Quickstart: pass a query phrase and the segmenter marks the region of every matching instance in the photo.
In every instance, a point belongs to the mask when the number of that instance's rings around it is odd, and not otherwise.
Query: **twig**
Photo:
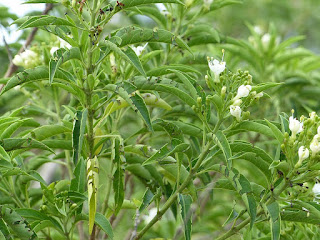
[[[134,226],[134,230],[132,231],[130,240],[134,240],[137,234],[138,224],[139,226],[140,221],[139,216],[140,218],[140,213],[138,208],[136,211],[135,223]]]
[[[33,28],[32,32],[30,34],[26,40],[25,44],[21,47],[17,54],[20,54],[25,51],[26,48],[30,45],[34,38],[36,33],[37,33],[38,29],[39,28]],[[12,76],[15,71],[16,71],[18,67],[16,65],[15,66],[11,60],[10,63],[10,64],[4,76],[4,78],[8,78]],[[46,4],[46,6],[44,10],[41,14],[42,15],[46,15],[49,11],[53,9],[53,4]],[[1,85],[0,87],[0,91],[2,89],[3,85]]]
[[[5,45],[5,46],[8,56],[10,63],[12,62],[12,54],[7,43],[4,34],[3,36],[3,41]]]

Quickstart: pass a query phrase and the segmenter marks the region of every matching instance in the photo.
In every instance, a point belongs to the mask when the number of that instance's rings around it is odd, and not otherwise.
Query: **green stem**
[[[160,220],[163,215],[170,207],[175,201],[178,196],[179,192],[180,193],[189,185],[198,169],[201,165],[202,162],[205,158],[211,146],[211,140],[206,146],[204,150],[200,155],[198,160],[193,169],[191,169],[190,173],[187,178],[173,194],[169,198],[163,206],[158,212],[156,216],[138,233],[135,239],[137,240],[142,238],[142,237],[156,222]]]

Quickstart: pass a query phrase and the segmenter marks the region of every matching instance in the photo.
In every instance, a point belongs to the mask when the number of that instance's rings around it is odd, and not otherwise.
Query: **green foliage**
[[[207,237],[217,239],[293,239],[316,239],[320,237],[318,227],[320,216],[318,184],[311,190],[319,175],[320,117],[314,112],[299,119],[284,114],[294,107],[298,115],[320,109],[317,98],[319,91],[319,56],[297,44],[307,38],[303,36],[291,36],[281,40],[277,23],[270,23],[266,32],[247,22],[245,31],[250,34],[248,40],[228,33],[225,28],[229,23],[215,17],[232,10],[235,16],[249,6],[246,1],[230,0],[169,0],[77,1],[73,0],[51,1],[28,0],[25,4],[41,3],[54,4],[55,14],[26,16],[19,19],[4,7],[0,7],[0,23],[7,28],[12,21],[26,37],[32,27],[40,29],[28,50],[14,57],[13,63],[20,65],[16,74],[1,78],[0,157],[0,239],[100,239],[107,237],[111,239],[198,239]],[[16,53],[20,44],[0,48],[0,57],[7,56],[6,51]]]

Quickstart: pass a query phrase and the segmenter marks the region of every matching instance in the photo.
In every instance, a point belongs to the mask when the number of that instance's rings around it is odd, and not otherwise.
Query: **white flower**
[[[65,48],[70,49],[71,47],[71,45],[69,43],[62,39],[59,39],[60,43],[60,48]]]
[[[318,140],[318,136],[316,135],[313,139],[310,144],[310,149],[312,152],[312,154],[313,156],[317,154],[316,153],[320,152],[320,144]]]
[[[320,183],[316,183],[313,187],[312,190],[315,196],[316,196],[320,195]]]
[[[269,44],[271,39],[271,35],[268,33],[267,33],[263,35],[261,39],[263,47],[265,48],[263,49],[267,49],[269,46]]]
[[[211,58],[212,59],[208,61],[208,63],[210,70],[214,73],[215,77],[215,82],[219,82],[219,75],[225,70],[226,66],[226,62],[221,61],[220,63],[218,60]]]
[[[298,120],[292,116],[289,119],[289,129],[290,129],[292,133],[292,137],[295,138],[296,134],[300,133],[303,129],[303,123],[300,123],[299,120]]]
[[[238,106],[230,105],[230,114],[235,117],[236,117],[236,118],[239,122],[241,118],[241,108]]]
[[[254,26],[254,29],[253,27],[254,32],[258,34],[258,35],[262,35],[262,30],[260,26]]]
[[[149,210],[149,214],[148,215],[144,215],[142,218],[144,219],[146,225],[147,224],[157,215],[157,208],[153,208]]]
[[[13,60],[13,63],[18,66],[21,66],[25,68],[31,68],[35,67],[40,64],[39,63],[40,58],[38,54],[35,52],[31,50],[28,49],[18,55],[15,56]]]
[[[140,56],[148,44],[147,42],[144,46],[132,47],[132,48],[138,57],[139,56]]]
[[[12,61],[16,66],[23,66],[24,62],[24,61],[20,55],[21,54],[17,54],[17,56],[16,54]]]
[[[299,161],[301,163],[303,163],[301,162],[309,157],[309,150],[303,146],[301,146],[298,151]]]
[[[250,85],[241,85],[238,89],[237,94],[235,98],[235,99],[239,99],[243,97],[247,97],[249,94],[252,88]]]
[[[317,129],[317,134],[320,135],[320,125]]]
[[[50,53],[53,57],[53,54],[60,48],[56,47],[52,47],[50,51]]]

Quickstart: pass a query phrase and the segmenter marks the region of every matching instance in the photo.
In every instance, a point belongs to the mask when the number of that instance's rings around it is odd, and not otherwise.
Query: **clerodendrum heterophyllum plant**
[[[282,87],[279,83],[262,82],[263,71],[257,66],[259,81],[255,81],[248,71],[231,69],[225,59],[229,51],[208,52],[203,46],[227,42],[236,46],[237,40],[228,38],[205,23],[210,12],[241,1],[229,0],[204,1],[194,0],[131,0],[117,1],[85,0],[77,1],[61,0],[66,13],[63,17],[46,15],[21,18],[14,22],[21,30],[35,27],[50,35],[51,42],[34,45],[14,57],[13,62],[21,71],[12,77],[2,79],[3,87],[1,97],[14,93],[25,100],[25,104],[17,109],[12,109],[0,117],[0,203],[0,237],[4,239],[148,239],[156,238],[167,239],[252,239],[293,239],[307,239],[311,230],[313,236],[319,236],[318,229],[310,224],[319,224],[320,217],[318,201],[320,193],[318,184],[312,187],[319,173],[320,127],[319,117],[313,111],[309,118],[283,114],[279,116],[280,122],[256,119],[250,116],[250,109],[269,97],[265,92],[274,87]],[[145,15],[152,19],[155,27],[146,27],[136,15]],[[239,56],[247,56],[244,47],[248,44],[239,44]],[[31,0],[27,3],[57,3],[51,0]],[[251,56],[241,60],[253,62],[260,60]],[[225,43],[226,49],[235,50]],[[118,17],[118,23],[112,22]]]

